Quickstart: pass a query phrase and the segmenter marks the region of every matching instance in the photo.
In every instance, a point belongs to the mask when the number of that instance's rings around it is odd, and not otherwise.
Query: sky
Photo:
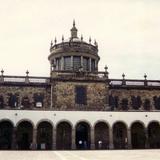
[[[82,34],[85,41],[88,41],[90,36],[91,36],[93,42],[95,38],[98,43],[99,55],[101,59],[99,63],[99,71],[104,71],[104,66],[107,64],[110,78],[122,78],[122,73],[125,73],[127,79],[144,79],[144,73],[146,73],[149,79],[154,79],[159,80],[160,78],[159,70],[160,66],[160,0],[0,0],[0,69],[3,69],[5,75],[25,75],[26,70],[29,70],[29,76],[50,76],[50,65],[48,60],[50,44],[50,41],[56,37],[58,42],[61,42],[62,34],[67,40],[70,36],[70,31],[74,18],[78,32],[78,37]]]

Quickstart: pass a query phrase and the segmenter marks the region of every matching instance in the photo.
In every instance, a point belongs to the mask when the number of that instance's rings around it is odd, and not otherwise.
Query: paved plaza
[[[160,158],[160,150],[113,150],[111,151],[1,151],[0,154],[0,160],[159,160]]]

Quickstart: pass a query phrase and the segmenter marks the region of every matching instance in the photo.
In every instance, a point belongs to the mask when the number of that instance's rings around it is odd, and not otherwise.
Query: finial
[[[53,41],[51,40],[50,46],[52,47],[53,45]]]
[[[89,43],[91,43],[91,37],[89,37]]]
[[[73,21],[73,27],[75,27],[75,18]]]
[[[26,72],[26,76],[28,77],[29,73],[28,69]]]
[[[125,78],[125,74],[123,72],[122,76],[124,80]]]
[[[81,35],[81,41],[83,41],[83,35]]]
[[[77,31],[78,31],[76,27],[75,26],[75,20],[73,20],[73,27],[71,29],[71,39],[76,38],[77,38]]]
[[[1,76],[3,76],[4,70],[2,68],[1,72]]]
[[[145,72],[144,76],[145,80],[147,80],[147,76]]]
[[[106,64],[104,68],[105,70],[104,76],[108,79],[108,76],[109,74],[107,65]]]
[[[94,44],[98,49],[98,44],[96,40],[95,39]]]
[[[57,41],[56,37],[55,36],[55,40],[54,41],[56,45]]]
[[[104,68],[106,73],[107,72],[109,71],[107,71],[108,69],[107,65],[106,64]]]
[[[64,42],[64,36],[62,34],[62,42]]]

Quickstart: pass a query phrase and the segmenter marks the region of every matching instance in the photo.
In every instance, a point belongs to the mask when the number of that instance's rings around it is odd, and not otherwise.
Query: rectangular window
[[[93,58],[91,61],[91,71],[95,71],[95,60]]]
[[[83,59],[83,67],[84,71],[89,71],[89,58],[85,57]]]
[[[75,71],[76,69],[76,71],[80,69],[81,65],[81,57],[79,56],[74,56],[73,59],[73,66]]]
[[[77,104],[86,105],[87,103],[87,88],[84,86],[76,86],[75,91],[75,103]]]
[[[64,70],[71,70],[72,69],[71,64],[71,57],[70,56],[66,56],[65,58],[64,56]]]
[[[56,58],[56,70],[60,70],[61,68],[61,59],[60,58]]]

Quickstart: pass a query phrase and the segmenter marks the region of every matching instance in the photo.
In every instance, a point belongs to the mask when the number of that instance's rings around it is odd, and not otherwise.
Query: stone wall
[[[67,82],[55,81],[57,82],[53,82],[52,95],[52,100],[53,102],[52,107],[56,110],[105,110],[107,106],[108,89],[107,85],[103,82],[77,82],[65,81]],[[87,94],[87,104],[85,105],[76,104],[75,101],[75,87],[78,86],[82,86],[86,87]]]
[[[114,88],[110,89],[109,90],[109,95],[112,95],[113,97],[117,96],[119,100],[119,108],[116,110],[120,110],[121,108],[121,104],[120,104],[123,98],[124,99],[128,99],[128,105],[130,110],[134,109],[132,107],[132,102],[131,97],[133,96],[137,96],[135,97],[139,96],[141,98],[142,104],[140,109],[138,110],[144,110],[143,105],[146,99],[148,99],[150,102],[151,107],[150,110],[156,110],[155,105],[154,98],[155,96],[160,97],[160,89],[144,88],[141,89],[127,88],[126,89],[122,87],[123,88],[113,89]]]
[[[0,88],[0,96],[3,96],[4,106],[3,108],[11,108],[8,104],[10,94],[17,95],[18,99],[18,106],[14,108],[24,109],[21,103],[22,103],[22,99],[23,97],[27,97],[29,98],[30,106],[29,108],[24,108],[27,109],[40,109],[42,108],[34,107],[34,94],[39,94],[43,95],[43,105],[42,109],[47,108],[50,108],[50,87],[46,86],[36,86],[23,85],[25,86],[17,85],[1,85]]]

